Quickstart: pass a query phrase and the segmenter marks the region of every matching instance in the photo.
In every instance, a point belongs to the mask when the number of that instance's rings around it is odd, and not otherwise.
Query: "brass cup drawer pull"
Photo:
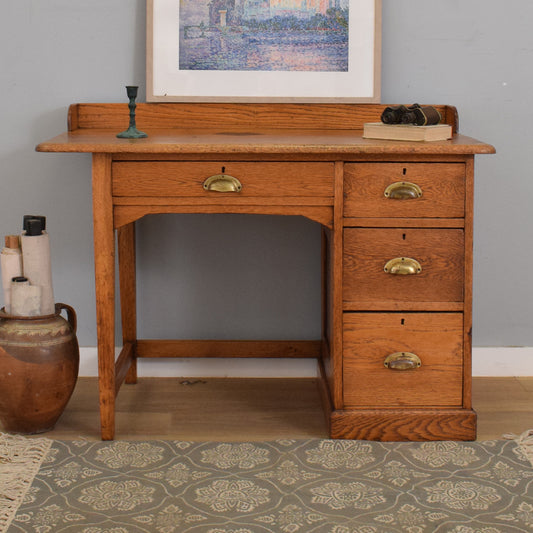
[[[384,268],[384,272],[389,274],[396,275],[416,275],[422,272],[422,268],[420,264],[416,259],[405,257],[399,257],[390,260],[385,264]]]
[[[415,370],[421,366],[421,360],[416,354],[409,352],[396,352],[389,355],[385,358],[384,365],[387,369],[398,371],[404,371]]]
[[[223,192],[240,192],[242,189],[242,185],[240,181],[236,178],[230,175],[222,174],[218,174],[207,178],[204,182],[203,187],[206,191]]]
[[[423,192],[421,188],[417,184],[409,182],[396,182],[387,186],[384,192],[384,197],[395,200],[403,200],[416,199],[422,197]]]

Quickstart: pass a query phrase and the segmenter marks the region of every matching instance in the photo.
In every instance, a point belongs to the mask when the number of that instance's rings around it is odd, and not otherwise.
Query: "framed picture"
[[[275,101],[298,102],[380,102],[381,0],[147,0],[147,101],[152,102],[175,102],[198,101],[202,102]]]

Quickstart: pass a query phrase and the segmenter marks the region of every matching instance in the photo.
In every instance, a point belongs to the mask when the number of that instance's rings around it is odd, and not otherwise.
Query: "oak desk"
[[[128,140],[115,138],[128,124],[127,104],[78,104],[70,106],[68,132],[38,145],[38,152],[92,152],[93,206],[101,429],[102,439],[114,439],[116,396],[123,381],[135,383],[137,357],[316,357],[319,363],[325,409],[332,438],[399,440],[476,439],[476,416],[471,404],[471,335],[472,239],[474,154],[494,153],[491,146],[457,134],[457,115],[454,107],[438,106],[445,122],[454,126],[453,140],[427,143],[366,140],[361,136],[363,123],[378,121],[384,106],[369,104],[141,104],[137,106],[137,127],[150,135],[145,139]],[[212,341],[136,339],[135,221],[151,213],[239,213],[306,216],[323,226],[323,337],[316,341]],[[123,350],[115,361],[115,229],[118,245]]]

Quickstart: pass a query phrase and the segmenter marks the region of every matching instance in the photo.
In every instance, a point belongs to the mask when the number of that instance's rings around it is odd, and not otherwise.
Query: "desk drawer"
[[[403,217],[462,218],[464,214],[465,192],[465,166],[461,163],[353,163],[345,165],[344,196],[344,217]]]
[[[334,163],[304,162],[210,162],[136,161],[134,162],[113,162],[113,195],[124,197],[201,197],[227,195],[234,197],[333,197]],[[207,178],[218,175],[232,176],[238,180],[242,186],[239,190],[223,193],[204,190],[204,183]]]
[[[413,308],[423,310],[438,310],[441,304],[443,310],[462,309],[464,277],[464,232],[460,229],[362,228],[344,228],[343,290],[344,310],[390,310],[401,309],[405,303],[419,304]]]
[[[343,389],[345,408],[372,407],[441,407],[462,406],[463,358],[463,318],[461,313],[344,313],[343,340]],[[398,353],[401,360],[407,359],[406,353],[414,355],[420,359],[421,366],[405,370],[393,369],[384,365],[387,356]]]

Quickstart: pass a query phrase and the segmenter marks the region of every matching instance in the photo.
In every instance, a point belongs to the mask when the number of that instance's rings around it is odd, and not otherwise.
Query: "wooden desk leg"
[[[101,434],[102,440],[113,440],[115,431],[115,312],[114,308],[115,290],[115,245],[113,217],[111,167],[111,156],[104,154],[94,153],[93,158],[93,210],[96,302],[100,407],[101,425]]]
[[[135,241],[135,221],[117,229],[118,239],[119,269],[120,292],[123,344],[132,343],[134,347],[132,361],[126,377],[126,383],[137,383],[137,365],[136,350],[135,346],[137,338],[136,323],[136,264]]]

